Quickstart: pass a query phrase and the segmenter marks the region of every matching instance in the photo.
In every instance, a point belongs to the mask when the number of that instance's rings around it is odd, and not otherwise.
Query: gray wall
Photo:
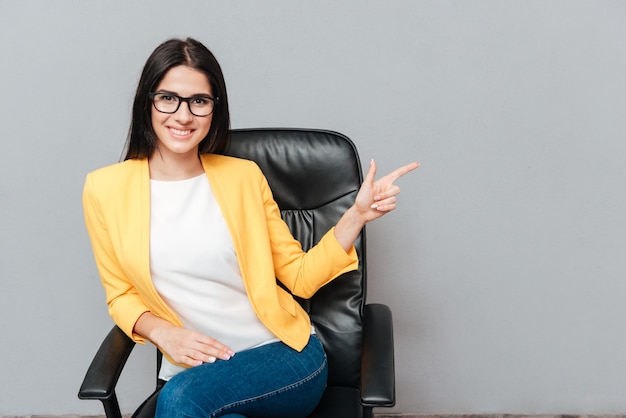
[[[427,413],[623,413],[626,409],[626,279],[626,197],[624,193],[626,142],[626,2],[616,1],[336,1],[140,1],[0,0],[0,200],[0,256],[2,341],[0,348],[0,414],[99,413],[100,404],[75,399],[85,369],[110,324],[82,219],[81,194],[85,173],[119,159],[128,124],[130,104],[140,69],[153,47],[170,36],[192,35],[207,43],[222,63],[230,90],[233,127],[283,126],[325,128],[344,132],[356,142],[364,162],[375,157],[383,172],[416,158],[423,164],[419,171],[399,182],[404,191],[398,212],[369,227],[370,300],[390,304],[395,314],[398,402],[395,411]],[[146,394],[152,378],[153,348],[139,349],[122,380],[121,401],[126,412]]]

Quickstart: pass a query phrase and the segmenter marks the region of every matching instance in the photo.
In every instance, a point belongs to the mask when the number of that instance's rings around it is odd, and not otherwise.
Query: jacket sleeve
[[[358,268],[358,258],[354,245],[347,253],[340,245],[334,235],[334,226],[325,234],[318,243],[306,252],[302,250],[300,243],[294,238],[285,222],[281,218],[280,211],[265,177],[261,174],[260,186],[262,191],[276,277],[295,295],[304,298],[310,298],[322,287],[343,273],[354,270]]]
[[[136,342],[143,343],[144,339],[133,333],[134,325],[141,314],[150,310],[138,293],[135,287],[128,278],[119,262],[102,205],[98,198],[97,189],[94,184],[93,174],[88,174],[83,191],[83,206],[86,225],[91,242],[94,256],[101,280],[104,287],[110,316],[121,329]]]

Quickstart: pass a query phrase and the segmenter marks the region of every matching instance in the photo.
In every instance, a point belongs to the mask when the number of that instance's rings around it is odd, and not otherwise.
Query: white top
[[[180,181],[161,181],[151,180],[150,263],[152,279],[158,293],[173,310],[186,328],[197,330],[225,344],[236,352],[278,340],[258,319],[248,298],[240,272],[231,236],[205,173],[197,177]],[[184,369],[171,363],[165,357],[158,377],[167,380]]]

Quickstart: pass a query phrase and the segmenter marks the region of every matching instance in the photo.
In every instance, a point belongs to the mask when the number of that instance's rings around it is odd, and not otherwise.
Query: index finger
[[[198,342],[200,342],[203,346],[207,347],[233,355],[234,353],[229,347],[222,343],[218,340],[214,338],[203,334],[199,334],[201,338],[198,338]]]
[[[388,175],[394,180],[395,180],[412,171],[418,168],[421,165],[417,162],[413,162],[398,168]]]

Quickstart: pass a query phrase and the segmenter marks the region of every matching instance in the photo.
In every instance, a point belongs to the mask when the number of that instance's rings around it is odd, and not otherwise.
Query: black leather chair
[[[360,261],[358,270],[344,274],[320,290],[309,300],[298,300],[309,313],[328,355],[329,367],[328,385],[321,402],[312,416],[327,418],[371,417],[373,407],[389,407],[395,405],[395,385],[393,336],[391,312],[387,306],[378,304],[365,304],[366,288],[366,271],[365,230],[355,244]],[[355,146],[347,137],[334,132],[314,130],[282,129],[232,130],[231,142],[226,154],[256,161],[266,176],[286,222],[305,250],[313,246],[353,202],[362,181],[361,167]],[[121,418],[115,391],[115,385],[134,344],[119,328],[113,327],[99,349],[86,374],[78,396],[82,399],[102,400],[107,418]],[[142,405],[134,417],[153,416],[155,402],[160,388],[157,382],[157,390]]]

